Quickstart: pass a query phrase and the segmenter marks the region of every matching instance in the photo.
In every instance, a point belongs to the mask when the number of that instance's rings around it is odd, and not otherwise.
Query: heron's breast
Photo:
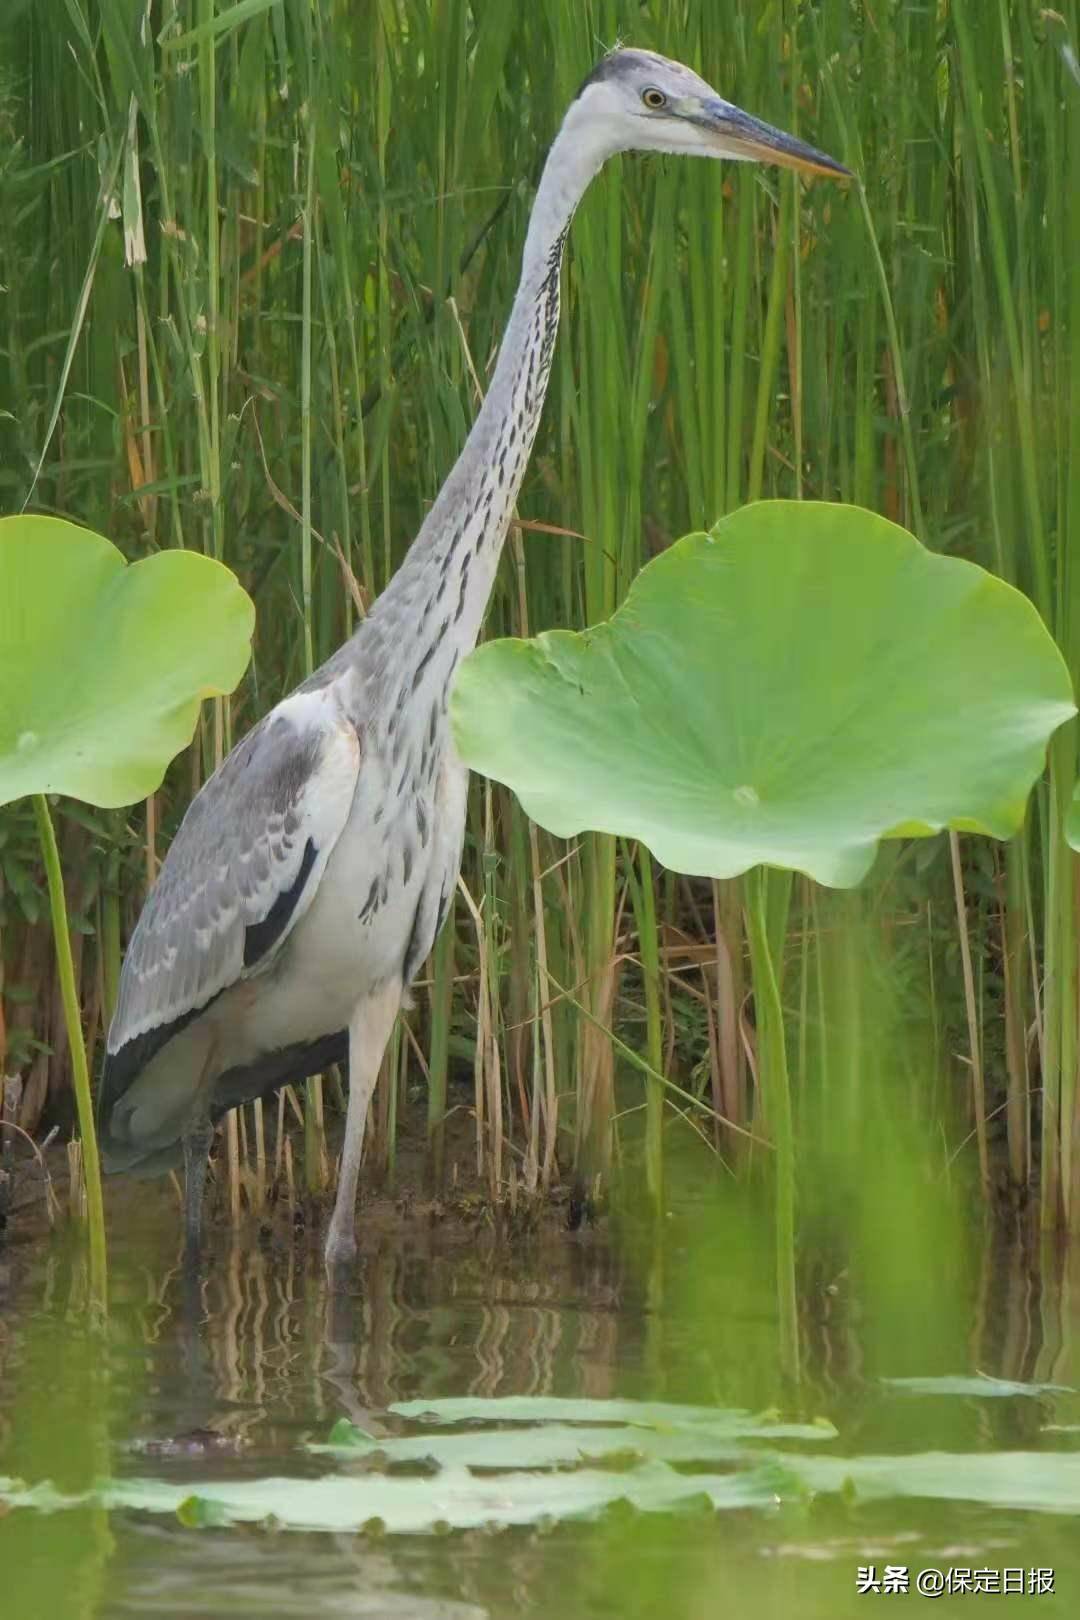
[[[429,950],[458,874],[464,826],[467,772],[451,755],[445,756],[431,779],[422,773],[390,779],[386,769],[371,761],[362,775],[348,821],[330,857],[310,907],[296,925],[272,970],[258,984],[260,1038],[276,1045],[319,1037],[346,1025],[357,1002],[395,974],[413,971]]]
[[[380,980],[393,970],[411,928],[416,907],[428,881],[433,860],[438,858],[445,836],[439,790],[441,776],[430,782],[418,771],[392,774],[384,768],[370,768],[359,783],[351,813],[328,863],[310,911],[302,924],[304,934],[318,934],[317,954],[342,959],[349,971]]]

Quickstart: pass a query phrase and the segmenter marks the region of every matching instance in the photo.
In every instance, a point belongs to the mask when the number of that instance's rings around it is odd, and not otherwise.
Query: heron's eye
[[[654,87],[647,87],[642,93],[642,102],[651,110],[659,110],[666,106],[667,98],[662,91]]]

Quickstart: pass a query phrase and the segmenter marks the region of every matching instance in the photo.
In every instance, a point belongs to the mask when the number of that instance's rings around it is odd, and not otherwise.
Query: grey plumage
[[[128,1168],[159,1148],[161,1131],[176,1124],[175,1139],[179,1144],[188,1099],[182,1096],[178,1120],[159,1094],[134,1096],[131,1088],[155,1057],[233,986],[268,970],[310,903],[348,814],[359,765],[359,736],[343,715],[299,732],[281,709],[272,711],[237,745],[191,803],[128,946],[99,1095],[103,1154],[108,1168]],[[328,781],[336,791],[322,794],[317,821],[306,802],[312,782]]]
[[[326,742],[316,731],[299,736],[273,711],[242,740],[192,802],[130,942],[113,1025],[114,1040],[121,1045],[142,1034],[158,1033],[176,1018],[201,1007],[245,972],[257,968],[281,941],[300,904],[304,877],[312,876],[312,839],[299,840],[300,805],[305,783],[317,768]],[[277,910],[282,924],[266,936],[266,923]]]
[[[188,1245],[197,1245],[210,1122],[228,1108],[349,1054],[350,1090],[338,1194],[327,1242],[328,1262],[352,1253],[356,1183],[367,1108],[389,1034],[406,990],[445,919],[459,873],[468,777],[453,749],[447,718],[448,695],[459,661],[475,643],[545,397],[558,325],[560,268],[570,220],[587,184],[609,155],[630,148],[713,156],[758,157],[836,173],[839,165],[732,108],[690,70],[648,52],[620,51],[604,59],[574,99],[545,166],[527,233],[521,277],[489,391],[467,441],[397,574],[352,638],[241,741],[190,805],[128,947],[99,1097],[106,1167],[155,1171],[184,1153]]]

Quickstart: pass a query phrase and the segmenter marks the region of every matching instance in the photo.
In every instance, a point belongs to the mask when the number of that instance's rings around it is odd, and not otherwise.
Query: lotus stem
[[[759,1040],[759,1072],[765,1121],[775,1146],[775,1194],[776,1272],[781,1364],[784,1374],[795,1381],[799,1376],[799,1339],[794,1256],[795,1246],[794,1203],[794,1139],[782,1004],[768,936],[767,915],[767,871],[761,867],[748,874],[745,885],[754,1000]]]
[[[91,1297],[96,1307],[105,1310],[107,1278],[105,1230],[100,1165],[86,1052],[77,997],[64,888],[58,848],[47,799],[44,794],[35,794],[33,800],[49,891],[52,924],[70,1053],[81,1140],[89,1233]]]
[[[647,1057],[652,1073],[645,1074],[645,1183],[650,1212],[655,1221],[661,1215],[663,1203],[663,1131],[664,1085],[660,1077],[664,1061],[659,955],[652,862],[649,850],[639,843],[636,856],[632,845],[626,849],[625,868],[634,911],[643,981],[646,1018]],[[640,880],[635,871],[635,863],[640,867]]]

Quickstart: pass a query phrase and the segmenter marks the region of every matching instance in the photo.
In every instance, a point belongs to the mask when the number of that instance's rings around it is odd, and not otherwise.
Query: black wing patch
[[[128,1041],[115,1053],[107,1053],[98,1087],[96,1113],[98,1129],[103,1141],[103,1151],[108,1155],[111,1136],[110,1124],[113,1108],[126,1093],[141,1071],[164,1046],[211,1006],[224,991],[219,991],[200,1006],[189,1009],[171,1021],[154,1027]]]
[[[98,1090],[97,1115],[100,1128],[107,1134],[112,1109],[143,1069],[162,1048],[215,1002],[223,989],[197,1007],[190,1008],[173,1020],[153,1027],[126,1043],[116,1052],[107,1054]],[[294,911],[318,853],[313,840],[308,838],[297,877],[289,889],[278,895],[265,918],[244,930],[244,967],[249,967],[271,949],[284,932]]]
[[[304,888],[317,854],[313,840],[308,837],[297,877],[291,886],[277,896],[265,918],[245,929],[243,959],[245,968],[249,968],[271,950],[286,929]]]
[[[261,1055],[253,1063],[228,1070],[216,1081],[211,1101],[211,1117],[215,1123],[231,1108],[269,1094],[287,1083],[298,1083],[336,1063],[348,1062],[348,1031],[342,1030],[308,1043],[302,1042]],[[142,1155],[128,1142],[113,1143],[108,1130],[108,1118],[102,1120],[103,1167],[108,1174],[120,1169],[138,1176],[157,1175],[181,1163],[180,1136],[176,1141]],[[131,1042],[107,1060],[105,1077],[117,1094],[106,1099],[106,1111],[137,1074],[146,1058],[140,1042],[156,1040],[160,1032],[153,1031]],[[166,1027],[161,1043],[174,1035],[203,1009],[197,1009]]]
[[[251,1063],[228,1070],[215,1080],[211,1104],[211,1116],[216,1121],[232,1108],[269,1094],[286,1084],[297,1084],[335,1063],[346,1062],[348,1053],[348,1031],[342,1030],[309,1042],[300,1042],[263,1054]]]

